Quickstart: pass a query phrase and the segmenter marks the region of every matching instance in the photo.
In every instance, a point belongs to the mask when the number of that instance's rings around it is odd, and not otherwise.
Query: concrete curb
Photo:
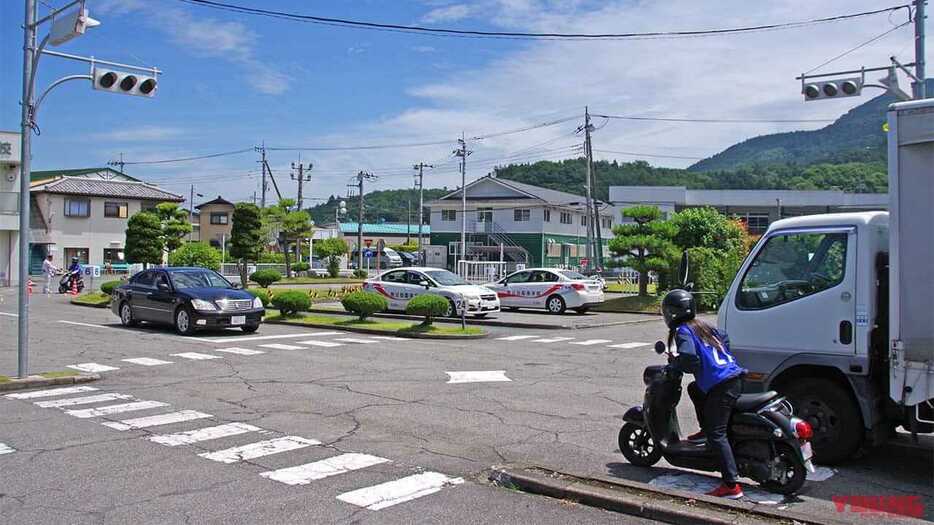
[[[100,305],[102,304],[89,304],[77,302],[76,303],[73,299],[68,302],[73,305],[84,307],[93,308],[104,309],[110,307],[110,301],[106,304]]]
[[[620,479],[581,477],[535,467],[507,466],[494,466],[488,479],[494,483],[523,491],[555,498],[570,500],[586,505],[658,521],[675,524],[720,525],[734,525],[738,523],[791,523],[807,525],[843,525],[846,521],[823,517],[816,517],[788,510],[781,511],[747,502],[729,500],[658,487],[644,483]]]
[[[0,392],[53,386],[68,385],[92,382],[101,379],[100,374],[81,374],[73,376],[51,378],[47,378],[40,376],[29,376],[25,378],[17,378],[5,383],[0,383]]]
[[[277,320],[273,321],[264,320],[263,323],[268,324],[276,324],[338,330],[371,335],[379,335],[399,337],[414,339],[458,340],[482,339],[488,337],[490,334],[486,332],[474,335],[438,335],[400,332],[365,328],[336,326],[331,324],[284,321]]]

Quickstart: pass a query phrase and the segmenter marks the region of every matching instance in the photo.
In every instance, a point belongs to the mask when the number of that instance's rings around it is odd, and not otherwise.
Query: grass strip
[[[105,306],[110,303],[111,295],[99,291],[97,292],[91,292],[72,298],[70,303],[76,304],[94,306]]]

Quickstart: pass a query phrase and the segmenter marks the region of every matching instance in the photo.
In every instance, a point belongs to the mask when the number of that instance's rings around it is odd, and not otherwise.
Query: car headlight
[[[260,298],[259,297],[255,297],[253,301],[253,307],[254,309],[263,308],[263,304]]]
[[[212,302],[199,299],[191,299],[191,303],[194,309],[201,311],[217,311],[217,308]]]

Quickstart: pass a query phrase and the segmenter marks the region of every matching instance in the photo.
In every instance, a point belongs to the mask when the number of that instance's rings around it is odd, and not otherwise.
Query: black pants
[[[707,446],[718,452],[721,460],[721,472],[724,483],[733,484],[737,482],[738,474],[734,456],[727,437],[727,429],[730,416],[742,390],[742,379],[736,376],[719,384],[705,394],[694,381],[688,385],[688,393],[694,405],[698,420],[707,438]]]

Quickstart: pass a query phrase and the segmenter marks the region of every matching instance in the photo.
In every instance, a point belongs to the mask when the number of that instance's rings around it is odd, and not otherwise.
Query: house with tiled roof
[[[230,238],[232,230],[232,220],[235,204],[219,197],[195,206],[197,214],[197,234],[194,239],[205,242],[216,248],[220,249]]]

